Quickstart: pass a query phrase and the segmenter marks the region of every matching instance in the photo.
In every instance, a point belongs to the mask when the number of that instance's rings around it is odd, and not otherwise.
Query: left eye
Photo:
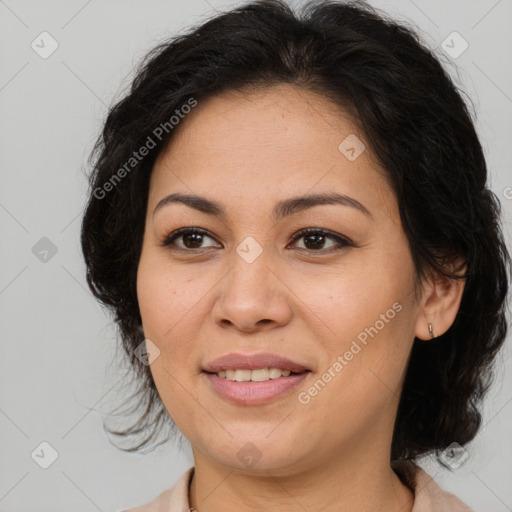
[[[308,250],[317,251],[325,248],[324,245],[327,238],[333,240],[338,243],[333,245],[331,248],[337,245],[343,247],[352,245],[352,242],[346,238],[319,228],[314,229],[311,228],[302,230],[294,236],[293,241],[294,242],[301,239],[310,240],[304,243],[305,246],[299,248]],[[306,246],[307,243],[310,247]],[[330,252],[329,250],[324,252]]]

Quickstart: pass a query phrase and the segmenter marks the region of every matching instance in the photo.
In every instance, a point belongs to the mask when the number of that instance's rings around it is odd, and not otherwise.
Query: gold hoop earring
[[[435,338],[434,331],[433,333],[433,328],[431,323],[429,323],[428,326],[429,334],[431,339]]]

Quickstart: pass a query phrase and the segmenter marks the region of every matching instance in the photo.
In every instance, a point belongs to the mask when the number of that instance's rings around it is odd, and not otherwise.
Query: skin
[[[171,145],[158,156],[151,179],[144,239],[136,284],[145,337],[159,347],[160,355],[149,365],[161,398],[171,418],[192,445],[196,471],[190,489],[190,505],[200,512],[266,510],[270,502],[277,511],[411,511],[414,497],[389,467],[391,439],[404,373],[414,338],[429,339],[428,323],[432,322],[436,336],[446,331],[453,322],[460,303],[463,285],[439,277],[421,283],[419,296],[415,296],[416,277],[407,240],[401,224],[396,199],[356,124],[338,106],[307,90],[284,84],[257,91],[228,92],[200,102],[177,128]],[[215,394],[200,368],[216,357],[232,352],[272,352],[292,358],[313,370],[301,387],[264,405],[237,405]],[[299,403],[298,394],[306,390],[349,349],[353,340],[397,302],[403,307],[308,404]],[[347,205],[317,205],[276,221],[270,216],[276,202],[298,195],[336,191],[362,203],[371,215]],[[226,217],[212,216],[180,203],[167,204],[152,215],[159,200],[174,192],[203,196],[225,205]],[[295,234],[302,228],[322,228],[350,239],[354,246],[342,246],[327,236],[323,244],[309,235],[293,240]],[[351,133],[365,143],[366,149],[354,162],[347,159],[337,147]],[[161,246],[167,235],[182,227],[199,227],[210,233],[198,239],[177,236],[173,246]],[[235,251],[248,235],[262,247],[262,253],[250,264]],[[238,451],[250,441],[262,458],[250,469],[237,456]]]

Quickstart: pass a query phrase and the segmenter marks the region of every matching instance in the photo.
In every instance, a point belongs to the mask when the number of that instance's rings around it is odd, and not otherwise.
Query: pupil
[[[307,235],[305,238],[305,246],[309,249],[307,241],[309,239],[315,239],[316,237],[316,242],[313,242],[313,248],[320,248],[323,244],[324,235],[318,234],[315,234],[311,235]]]
[[[202,235],[197,233],[191,233],[193,234],[188,234],[184,236],[184,242],[186,247],[189,248],[196,248],[200,247],[202,240]],[[195,237],[196,237],[195,241],[192,241],[192,247],[185,241],[188,240]],[[195,243],[196,245],[193,244]]]

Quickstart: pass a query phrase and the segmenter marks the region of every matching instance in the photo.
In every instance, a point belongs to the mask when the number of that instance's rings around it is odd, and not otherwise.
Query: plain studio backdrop
[[[210,0],[65,0],[58,1],[0,0],[0,150],[1,164],[0,219],[2,232],[0,277],[1,339],[0,376],[0,512],[114,511],[150,501],[171,485],[193,463],[188,445],[182,454],[172,442],[148,454],[128,454],[114,447],[102,430],[102,416],[126,398],[120,385],[123,369],[112,364],[115,354],[115,333],[112,323],[87,289],[79,243],[79,228],[87,191],[86,159],[100,130],[107,108],[124,92],[141,57],[160,41],[220,11],[241,3]],[[512,107],[512,73],[510,63],[512,7],[511,0],[445,1],[410,0],[374,1],[369,2],[397,19],[418,26],[426,43],[438,53],[461,88],[472,98],[477,112],[477,124],[490,170],[490,184],[503,203],[505,237],[510,241],[512,210],[512,174],[510,170]],[[484,427],[467,450],[469,457],[451,473],[428,460],[422,464],[438,482],[478,511],[504,512],[512,510],[512,379],[510,338],[497,363],[498,376],[484,407]]]

